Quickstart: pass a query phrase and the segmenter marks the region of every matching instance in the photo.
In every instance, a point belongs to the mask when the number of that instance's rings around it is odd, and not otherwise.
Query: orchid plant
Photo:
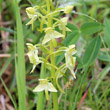
[[[66,27],[68,19],[68,17],[64,17],[60,19],[58,19],[57,15],[61,13],[60,12],[67,14],[71,13],[73,6],[69,6],[57,8],[53,8],[55,7],[50,3],[52,3],[51,0],[46,0],[46,5],[41,6],[37,6],[31,7],[26,8],[26,12],[30,20],[27,24],[28,25],[32,25],[32,31],[34,28],[34,22],[36,22],[36,20],[39,20],[40,24],[40,32],[44,32],[45,34],[43,39],[41,43],[39,44],[34,45],[30,43],[27,43],[27,46],[29,51],[27,54],[31,63],[33,64],[33,69],[32,67],[31,73],[33,72],[38,64],[43,63],[45,67],[45,69],[49,69],[50,71],[50,75],[49,77],[45,77],[45,79],[39,79],[39,85],[37,85],[33,91],[34,92],[38,92],[45,91],[45,95],[47,100],[49,100],[49,96],[48,91],[52,92],[53,100],[53,106],[54,110],[58,110],[59,109],[58,104],[58,97],[57,93],[59,92],[63,92],[64,93],[63,89],[60,86],[58,82],[58,79],[64,75],[69,75],[64,73],[67,71],[65,70],[69,69],[73,78],[76,78],[74,70],[76,59],[76,58],[72,56],[76,53],[75,46],[74,44],[69,46],[70,47],[59,46],[57,42],[57,40],[58,38],[65,39],[67,30],[68,31],[72,31],[70,29]],[[58,56],[62,54],[66,55],[65,56],[65,63],[60,65],[56,65],[55,63],[57,55]],[[39,50],[43,52],[44,55],[45,53],[46,58],[40,57],[38,53],[39,53]],[[57,26],[59,29],[59,33],[56,29]],[[44,74],[46,74],[45,72]]]

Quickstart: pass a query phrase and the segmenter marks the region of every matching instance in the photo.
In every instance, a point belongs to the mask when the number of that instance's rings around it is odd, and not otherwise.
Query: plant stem
[[[39,92],[38,95],[37,105],[36,110],[44,110],[44,92],[42,91],[43,92]],[[42,64],[41,67],[40,78],[43,79],[45,77],[44,74],[45,73],[44,64]]]
[[[58,98],[57,93],[53,92],[55,93],[52,93],[53,97],[53,102],[54,110],[58,110]],[[51,71],[51,75],[53,79],[53,84],[56,88],[56,81],[55,70],[52,66]],[[51,64],[54,65],[55,65],[55,58],[53,54],[50,58],[51,60]],[[50,49],[53,53],[54,49],[52,42],[50,40]]]
[[[58,98],[57,93],[53,92],[52,94],[53,98],[53,106],[54,110],[58,110]],[[56,79],[55,74],[55,70],[52,66],[51,68],[51,75],[53,79],[53,85],[56,86]],[[50,12],[50,0],[46,0],[47,4],[47,11],[49,15]],[[49,16],[48,19],[48,27],[51,27],[52,25],[52,16]],[[53,54],[50,58],[51,62],[52,65],[55,65],[55,57]],[[52,43],[52,41],[50,41],[50,48],[51,52],[54,52],[54,47]]]

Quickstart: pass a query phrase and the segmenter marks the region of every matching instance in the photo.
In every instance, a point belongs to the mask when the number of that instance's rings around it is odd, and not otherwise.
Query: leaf
[[[71,23],[68,23],[67,26],[72,32],[78,32],[79,30],[79,28],[75,25]]]
[[[95,94],[96,91],[103,79],[107,74],[110,70],[110,66],[108,64],[103,70],[103,71],[98,74],[100,75],[98,80],[93,90]]]
[[[83,58],[82,59],[84,67],[85,66],[89,65],[94,62],[94,61],[97,57],[101,44],[101,40],[99,35],[98,37],[94,38],[91,42],[90,44],[85,51]]]
[[[110,20],[106,18],[105,17],[104,23],[105,27],[104,28],[104,36],[106,37],[104,37],[107,44],[110,50]]]
[[[67,46],[72,45],[70,44],[75,44],[78,40],[80,36],[81,35],[77,32],[73,32],[67,36],[63,42],[64,45]]]
[[[0,27],[0,31],[1,30],[12,33],[17,33],[15,31],[9,28]]]
[[[81,35],[77,32],[73,32],[67,36],[63,42],[64,45],[67,46],[72,45],[70,44],[75,44],[78,40],[80,36]],[[56,59],[57,63],[56,61],[57,66],[64,58],[64,55],[60,55],[62,56],[58,56]]]
[[[17,104],[9,90],[6,85],[2,78],[0,76],[0,79],[8,95],[13,104],[15,108],[15,110],[17,110]]]
[[[82,25],[80,29],[83,36],[84,35],[90,35],[95,33],[99,31],[103,28],[103,25],[97,22],[87,22],[83,24]]]
[[[98,59],[103,61],[110,62],[110,58],[105,54],[107,53],[101,52],[100,53],[98,57]]]
[[[20,110],[26,110],[26,95],[25,90],[26,92],[26,88],[25,84],[26,86],[25,73],[26,75],[25,70],[25,64],[24,49],[24,40],[23,33],[22,24],[21,20],[20,13],[18,5],[17,0],[12,1],[14,2],[15,9],[16,19],[17,34],[17,47],[18,61],[15,62],[16,68],[16,79],[17,83],[18,95],[19,109]]]
[[[0,79],[2,75],[7,68],[10,63],[13,59],[14,55],[14,53],[12,53],[10,57],[11,58],[8,58],[5,64],[0,71]]]
[[[78,63],[77,68],[79,69],[83,67],[83,63],[81,58],[77,56],[76,55],[76,60]]]

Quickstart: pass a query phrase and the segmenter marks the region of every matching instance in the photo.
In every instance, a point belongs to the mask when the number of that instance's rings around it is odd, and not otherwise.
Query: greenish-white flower
[[[59,28],[60,30],[64,30],[65,27],[63,27],[67,25],[68,17],[64,17],[61,20],[62,23],[63,23],[63,25],[61,23],[59,24]],[[66,27],[66,31],[71,31],[69,28]],[[65,25],[63,26],[63,25]]]
[[[72,76],[76,79],[76,77],[74,71],[75,64],[76,60],[76,57],[68,56],[69,55],[65,53],[66,66],[66,68],[68,68],[71,72]]]
[[[32,91],[37,92],[45,91],[47,101],[48,99],[49,101],[49,98],[48,91],[53,92],[57,92],[57,90],[56,89],[50,81],[49,83],[47,79],[39,79],[40,83],[37,87],[36,86],[34,90]]]
[[[66,64],[66,68],[68,68],[71,72],[74,78],[76,78],[75,74],[73,69],[74,69],[75,64],[76,60],[76,57],[71,56],[74,55],[76,53],[75,46],[76,45],[71,45],[66,49],[65,58]]]
[[[51,39],[54,45],[55,42],[55,38],[65,37],[64,36],[64,35],[50,28],[46,28],[45,33],[46,31],[46,33],[42,42],[42,44],[44,44],[50,41]]]
[[[33,24],[34,22],[37,18],[36,9],[33,7],[28,7],[27,9],[26,7],[26,12],[29,18],[32,19],[25,25],[30,25],[31,23],[32,27],[33,30]]]
[[[73,6],[71,5],[67,6],[66,6],[63,11],[65,12],[63,13],[70,14],[73,8]]]
[[[39,60],[37,47],[29,43],[27,43],[27,44],[29,51],[27,54],[29,58],[31,64],[32,62],[33,66],[31,73],[32,72],[33,72],[36,66],[37,65],[43,61],[41,61]]]
[[[66,49],[66,53],[69,55],[74,55],[77,51],[75,49],[75,45],[73,45],[75,44],[71,45]]]

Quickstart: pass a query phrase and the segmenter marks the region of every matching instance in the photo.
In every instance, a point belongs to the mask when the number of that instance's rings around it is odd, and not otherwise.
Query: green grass
[[[16,72],[17,87],[18,93],[18,103],[19,101],[18,105],[19,105],[18,109],[21,110],[26,110],[26,81],[25,76],[26,78],[25,68],[25,64],[24,49],[24,41],[23,32],[21,19],[18,5],[17,0],[14,0],[15,10],[16,16],[16,20],[17,36],[17,53],[18,55],[15,62]]]

